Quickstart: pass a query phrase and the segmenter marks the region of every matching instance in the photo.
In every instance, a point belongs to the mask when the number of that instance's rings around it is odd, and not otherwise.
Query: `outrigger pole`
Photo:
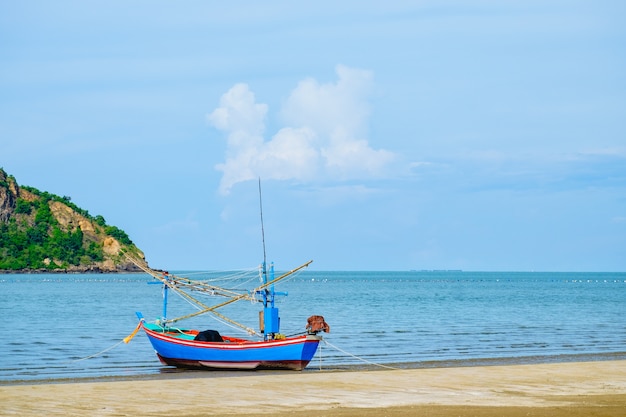
[[[125,252],[123,255],[138,267],[162,283],[165,287],[165,292],[169,288],[175,291],[185,298],[192,302],[202,309],[193,313],[173,319],[166,319],[166,305],[164,302],[163,321],[163,326],[185,319],[207,313],[211,313],[228,322],[244,329],[250,333],[257,333],[248,327],[232,320],[215,311],[217,309],[243,299],[254,300],[255,298],[251,294],[265,294],[269,286],[273,287],[274,284],[288,277],[296,272],[309,266],[313,261],[311,260],[275,278],[273,276],[273,266],[271,270],[272,278],[265,282],[249,294],[245,293],[240,294],[221,288],[207,285],[201,282],[195,282],[186,278],[178,277],[168,274],[164,275],[162,272],[151,269],[147,265],[129,254]],[[206,287],[202,290],[208,291],[215,295],[220,295],[230,299],[214,306],[207,306],[178,287],[183,286],[193,287],[194,285],[200,287]],[[267,303],[266,297],[263,304]],[[268,337],[268,331],[264,337]],[[277,329],[274,333],[278,333]]]

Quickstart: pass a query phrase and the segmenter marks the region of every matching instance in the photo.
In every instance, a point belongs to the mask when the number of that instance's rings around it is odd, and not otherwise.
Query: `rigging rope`
[[[92,358],[100,355],[107,352],[107,351],[111,350],[119,345],[125,341],[122,339],[113,345],[97,353],[81,358],[74,360],[68,361],[71,362],[77,362]]]
[[[81,358],[70,361],[69,362],[73,363],[93,358],[109,351],[120,345],[122,343],[129,343],[136,334],[141,329],[141,320],[131,334],[117,342],[113,345],[101,351],[91,355]]]
[[[191,280],[187,278],[174,275],[170,275],[166,272],[158,271],[149,268],[147,264],[143,262],[126,252],[124,252],[125,257],[138,267],[162,283],[196,307],[198,311],[173,319],[165,319],[164,325],[172,324],[176,322],[203,314],[210,313],[231,324],[239,327],[245,330],[250,334],[258,334],[255,330],[234,321],[217,312],[216,310],[237,301],[247,299],[253,302],[259,301],[254,295],[262,291],[287,278],[291,279],[297,274],[310,265],[313,261],[309,261],[298,267],[286,272],[279,276],[261,284],[252,291],[245,293],[240,293],[235,291],[208,285],[204,282]],[[208,306],[179,287],[184,287],[188,290],[192,291],[207,292],[211,295],[218,295],[227,297],[229,300],[223,302],[212,306]]]
[[[393,367],[373,362],[367,360],[357,356],[339,348],[339,347],[333,345],[324,339],[324,343],[329,346],[341,352],[361,361],[368,364],[388,369],[395,370],[402,370],[399,368]]]
[[[182,316],[178,318],[168,320],[169,323],[173,323],[185,319],[209,312],[213,313],[216,310],[227,305],[243,299],[248,299],[251,297],[247,294],[242,294],[232,298],[219,304],[214,305],[211,307],[207,307],[202,310]],[[255,288],[254,293],[267,288],[297,272],[307,267],[314,261],[311,260],[300,266],[284,273],[278,277],[274,278],[274,279]],[[191,297],[175,287],[169,286],[176,291],[180,291],[185,296],[191,298]],[[156,279],[162,280],[157,274],[152,274]],[[203,307],[202,303],[197,303],[202,307]],[[247,327],[243,326],[241,327],[245,328]]]
[[[220,274],[220,276],[216,278],[209,278],[205,280],[206,282],[224,280],[234,280],[251,273],[256,273],[256,267],[252,268],[246,268],[229,271],[232,273],[227,275],[221,275],[222,273],[229,272],[227,271],[216,270],[198,271],[193,271],[185,272],[185,275],[201,275]]]
[[[123,341],[124,343],[128,344],[134,337],[139,331],[141,327],[143,320],[144,319],[141,319],[136,327],[131,334],[124,338]]]
[[[240,332],[244,332],[249,335],[254,335],[260,337],[264,337],[259,333],[250,328],[251,329],[247,330],[229,323],[226,318],[218,313],[214,312],[210,312],[213,314],[208,317],[224,325]],[[222,319],[218,316],[224,317],[224,319]]]

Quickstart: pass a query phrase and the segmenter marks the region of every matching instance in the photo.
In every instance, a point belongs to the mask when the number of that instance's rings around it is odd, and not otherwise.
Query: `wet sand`
[[[188,378],[62,383],[0,386],[0,416],[169,416],[187,417],[221,415],[256,416],[264,414],[275,416],[331,416],[352,417],[425,415],[423,416],[626,416],[626,361],[598,361],[590,362],[400,370],[286,372],[264,373],[236,373],[231,376],[196,376]]]

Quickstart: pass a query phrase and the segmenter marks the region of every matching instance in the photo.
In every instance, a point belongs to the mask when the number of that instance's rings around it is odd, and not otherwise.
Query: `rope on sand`
[[[365,363],[383,368],[394,370],[402,370],[399,368],[393,367],[386,365],[373,362],[367,360],[350,353],[332,344],[325,340],[323,340],[324,343],[329,346],[343,353],[361,361]]]

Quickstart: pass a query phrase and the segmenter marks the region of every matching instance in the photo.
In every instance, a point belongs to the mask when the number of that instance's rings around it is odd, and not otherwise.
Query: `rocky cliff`
[[[134,245],[125,232],[114,226],[107,225],[102,216],[91,217],[87,211],[72,204],[68,197],[61,197],[26,186],[20,187],[15,179],[0,168],[0,272],[137,272],[141,270],[127,259],[124,252],[131,254],[137,259],[145,260],[144,254]]]

